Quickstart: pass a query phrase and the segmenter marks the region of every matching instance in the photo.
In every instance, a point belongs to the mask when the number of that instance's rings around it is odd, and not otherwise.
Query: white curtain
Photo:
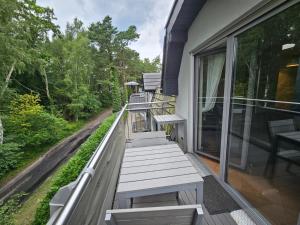
[[[206,95],[202,97],[206,98],[205,99],[205,103],[202,112],[207,112],[214,108],[216,101],[218,87],[222,73],[224,67],[225,59],[225,53],[220,53],[214,55],[208,56],[207,78]]]

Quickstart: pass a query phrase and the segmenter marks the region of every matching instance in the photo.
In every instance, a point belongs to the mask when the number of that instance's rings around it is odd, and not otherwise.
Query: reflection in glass
[[[237,54],[233,84],[233,91],[231,101],[230,122],[228,147],[229,151],[229,159],[228,182],[236,189],[273,224],[280,225],[297,224],[300,208],[300,69],[299,65],[300,59],[300,5],[297,4],[277,15],[239,35],[236,40],[237,48]]]

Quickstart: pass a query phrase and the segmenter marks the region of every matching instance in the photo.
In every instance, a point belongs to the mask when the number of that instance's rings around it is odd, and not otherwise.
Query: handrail
[[[98,146],[94,154],[91,159],[88,163],[84,171],[79,179],[73,191],[65,205],[62,210],[56,222],[54,223],[57,225],[62,225],[67,224],[67,222],[80,199],[85,189],[88,185],[91,180],[93,175],[91,171],[94,171],[95,168],[102,155],[104,154],[104,150],[109,141],[109,140],[120,121],[127,107],[127,103],[122,109],[109,130],[101,142]]]
[[[140,105],[151,104],[156,104],[171,103],[171,102],[174,103],[177,101],[158,101],[156,102],[148,102],[134,103],[129,103],[128,106]]]
[[[161,107],[142,107],[144,108],[139,108],[125,109],[128,111],[142,111],[152,109],[162,109]],[[174,108],[174,106],[167,106],[163,107],[164,110],[165,109]]]

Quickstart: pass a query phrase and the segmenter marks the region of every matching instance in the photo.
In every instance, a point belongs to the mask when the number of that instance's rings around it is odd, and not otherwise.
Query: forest
[[[130,44],[139,39],[137,28],[133,25],[122,31],[113,25],[113,20],[109,15],[88,25],[76,18],[68,23],[65,29],[56,25],[55,12],[50,8],[37,5],[36,0],[0,0],[0,179],[9,172],[19,167],[26,160],[31,160],[66,136],[71,134],[90,118],[105,108],[112,107],[115,112],[127,101],[129,92],[123,84],[128,81],[134,81],[141,82],[141,76],[143,72],[160,72],[160,58],[148,59],[141,59],[138,52],[130,48]]]

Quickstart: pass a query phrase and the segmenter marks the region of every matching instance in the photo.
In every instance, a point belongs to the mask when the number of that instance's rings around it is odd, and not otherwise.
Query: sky
[[[75,17],[76,17],[83,21],[86,27],[93,22],[100,21],[107,15],[112,17],[114,26],[118,27],[119,30],[125,30],[131,25],[135,25],[140,36],[139,41],[132,43],[130,47],[140,53],[141,58],[148,58],[152,59],[159,55],[162,57],[164,30],[165,25],[173,3],[173,0],[37,0],[38,5],[47,6],[54,9],[54,12],[57,19],[56,22],[64,32],[67,22],[72,22]]]

